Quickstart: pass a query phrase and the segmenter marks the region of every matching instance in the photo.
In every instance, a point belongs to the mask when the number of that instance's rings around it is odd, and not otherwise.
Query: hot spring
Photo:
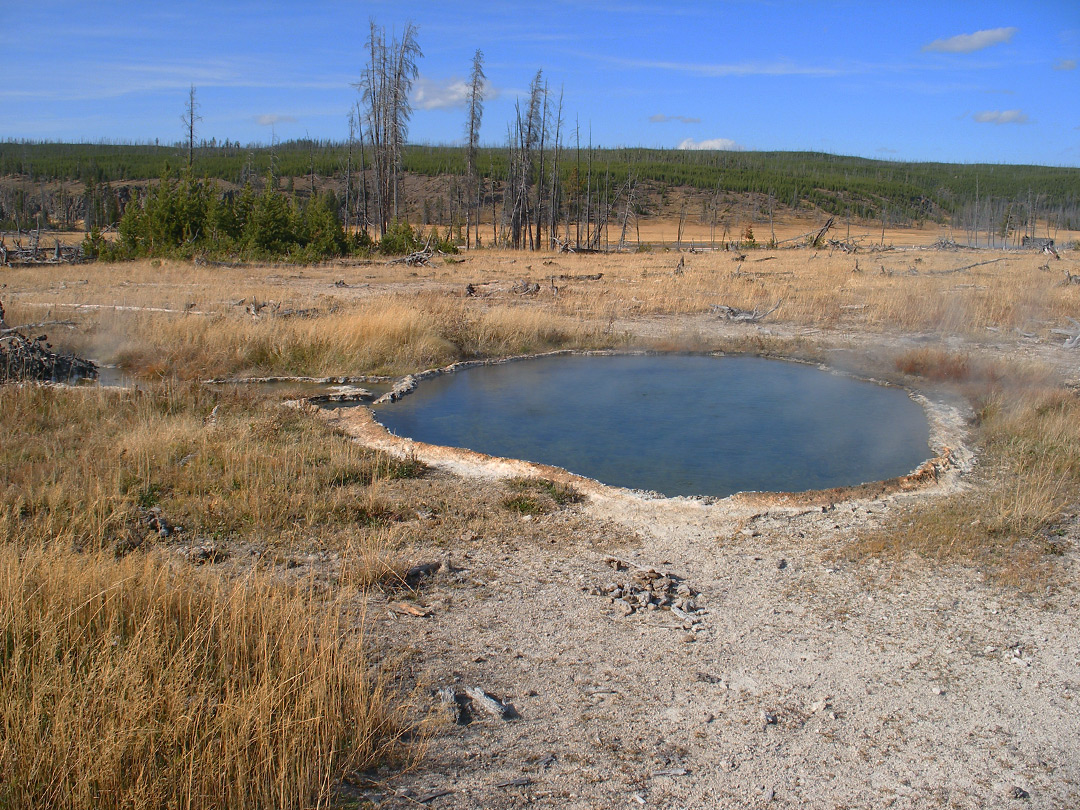
[[[423,442],[551,465],[616,486],[676,495],[726,496],[741,491],[795,492],[855,485],[909,474],[930,456],[928,421],[923,409],[903,391],[801,364],[760,358],[701,355],[630,355],[600,356],[559,355],[469,368],[424,380],[410,396],[376,407],[376,418],[392,432]]]

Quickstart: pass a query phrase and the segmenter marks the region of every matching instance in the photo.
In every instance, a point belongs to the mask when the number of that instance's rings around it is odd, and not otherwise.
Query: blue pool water
[[[757,358],[690,355],[609,356],[562,356],[470,368],[423,381],[413,394],[375,409],[378,420],[394,433],[428,443],[470,449],[497,456],[523,459],[557,466],[612,485],[676,495],[726,496],[739,491],[800,491],[851,485],[907,474],[929,457],[929,428],[924,411],[904,391],[846,377],[801,364]]]

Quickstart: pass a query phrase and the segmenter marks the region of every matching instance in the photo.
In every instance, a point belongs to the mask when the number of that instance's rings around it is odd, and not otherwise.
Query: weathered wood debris
[[[781,305],[783,301],[778,301],[772,308],[766,311],[755,310],[746,310],[724,305],[713,305],[710,310],[723,319],[734,322],[749,323],[759,322],[776,311]]]
[[[1073,349],[1080,348],[1080,322],[1072,318],[1067,318],[1073,326],[1072,330],[1062,329],[1052,329],[1050,332],[1067,336],[1062,346],[1067,349]]]
[[[810,247],[817,248],[821,246],[822,241],[826,234],[833,226],[835,221],[833,217],[830,217],[818,232],[810,243]]]
[[[10,266],[16,264],[47,264],[80,263],[85,259],[81,245],[62,245],[58,239],[54,240],[55,244],[51,246],[42,243],[41,235],[38,230],[26,232],[28,243],[24,245],[22,239],[24,232],[13,234],[0,233],[0,266]],[[12,236],[12,244],[7,243],[7,236]]]
[[[503,720],[512,720],[520,718],[520,715],[512,704],[500,700],[484,690],[474,686],[469,686],[460,691],[450,686],[444,686],[435,691],[449,722],[458,725],[466,725],[473,720],[473,709],[480,709],[495,718]]]
[[[540,285],[538,283],[530,282],[525,279],[519,279],[511,288],[512,293],[520,295],[532,295],[538,293],[540,289]]]
[[[65,382],[88,378],[95,379],[98,373],[97,365],[92,362],[72,355],[54,352],[46,334],[31,336],[31,331],[45,325],[73,325],[69,322],[50,321],[9,328],[5,320],[3,306],[0,302],[0,382],[18,381]]]
[[[288,317],[313,317],[319,314],[319,310],[315,308],[295,308],[283,307],[280,302],[272,301],[260,301],[253,296],[249,302],[246,298],[235,302],[234,306],[243,306],[246,312],[251,315],[253,319],[257,320],[266,315],[283,318]]]
[[[434,256],[434,251],[426,247],[425,249],[411,253],[405,256],[394,259],[388,262],[389,265],[402,264],[412,267],[424,265],[425,266],[430,266],[430,259]]]
[[[853,254],[859,251],[859,244],[857,240],[850,239],[840,240],[830,239],[825,242],[831,249],[838,250],[847,254]]]

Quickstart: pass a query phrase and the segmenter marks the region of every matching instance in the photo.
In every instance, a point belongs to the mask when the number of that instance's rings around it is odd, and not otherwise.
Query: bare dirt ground
[[[837,553],[856,533],[881,524],[916,501],[966,486],[972,460],[964,454],[967,413],[962,402],[930,394],[936,442],[958,448],[960,462],[926,490],[888,494],[739,500],[658,499],[577,479],[586,502],[548,514],[519,517],[496,535],[480,536],[466,528],[457,542],[416,550],[419,559],[442,559],[444,567],[415,593],[424,617],[372,611],[390,638],[397,637],[421,705],[441,711],[433,690],[479,688],[514,707],[516,718],[498,719],[464,697],[465,717],[439,723],[417,768],[357,792],[383,807],[821,807],[1073,807],[1080,803],[1080,711],[1080,644],[1077,546],[1080,520],[1070,514],[1065,527],[1072,549],[1060,559],[1060,586],[1032,596],[991,584],[972,568],[848,559]],[[343,428],[387,449],[414,453],[466,488],[494,488],[499,478],[555,471],[393,439],[356,412],[336,417]],[[632,581],[644,568],[688,585],[703,613],[684,618],[666,610],[626,609],[604,592]],[[826,339],[826,351],[842,366],[915,336],[848,333]],[[670,317],[619,323],[641,335],[672,331]],[[1075,360],[1046,346],[1041,357],[1075,377]],[[702,316],[684,327],[706,333],[735,328]]]

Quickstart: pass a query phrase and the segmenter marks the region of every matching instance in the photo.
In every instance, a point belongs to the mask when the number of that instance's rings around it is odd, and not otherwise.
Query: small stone
[[[777,566],[778,570],[785,570],[788,564],[786,559],[782,558],[778,561]]]
[[[933,686],[932,690],[935,695],[944,695],[945,691],[942,687],[938,686]]]
[[[1021,787],[1013,785],[1009,790],[1008,794],[1010,798],[1020,800],[1028,799],[1030,796],[1029,792]]]
[[[624,599],[615,599],[615,605],[624,616],[629,616],[635,612],[634,606]]]
[[[703,719],[706,724],[712,723],[715,718],[713,714],[709,712],[706,712]]]
[[[681,638],[682,643],[692,643],[696,641],[696,636],[692,633],[685,633]]]
[[[763,709],[761,713],[761,718],[762,722],[766,725],[776,725],[778,721],[777,715]]]

